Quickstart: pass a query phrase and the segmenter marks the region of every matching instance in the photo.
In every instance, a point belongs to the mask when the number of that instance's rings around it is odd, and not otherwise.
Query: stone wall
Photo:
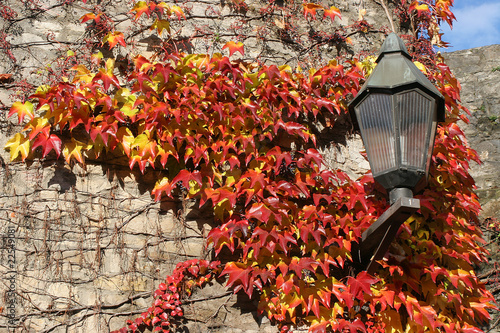
[[[500,131],[500,61],[498,57],[500,50],[500,44],[449,53],[444,55],[447,63],[461,83],[462,89],[461,97],[463,104],[471,111],[470,124],[461,124],[472,148],[476,150],[480,156],[483,163],[482,165],[471,164],[471,173],[476,181],[478,187],[477,192],[480,197],[483,209],[483,218],[493,217],[500,220],[500,184],[498,180],[500,176]]]
[[[3,304],[11,280],[2,279],[0,285],[0,331],[31,332],[108,332],[123,326],[125,319],[145,311],[150,303],[152,290],[170,273],[177,262],[193,258],[207,258],[212,254],[204,245],[206,236],[213,224],[210,212],[193,209],[194,202],[169,201],[155,202],[149,194],[156,180],[155,170],[145,174],[125,168],[111,156],[101,161],[89,161],[85,170],[77,165],[70,167],[54,159],[25,163],[9,161],[9,153],[0,148],[0,231],[2,238],[0,250],[0,273],[15,277],[17,326],[9,326]],[[35,86],[50,79],[48,65],[55,69],[67,50],[83,48],[87,30],[77,21],[92,6],[99,5],[118,22],[117,29],[124,31],[136,28],[127,13],[128,1],[107,1],[67,2],[51,0],[29,2],[8,0],[2,4],[18,5],[19,16],[12,21],[1,21],[2,30],[9,34],[2,45],[9,45],[11,53],[1,52],[0,73],[13,74],[12,78],[0,82],[0,147],[19,129],[13,119],[6,119],[6,112],[13,101],[11,94],[21,96],[31,85]],[[249,13],[234,13],[226,2],[210,1],[187,2],[191,9],[174,45],[190,52],[220,52],[225,42],[235,37],[231,27],[243,15],[253,15],[252,25],[243,27],[247,59],[257,58],[266,63],[302,63],[318,66],[341,53],[346,54],[377,50],[381,44],[382,32],[375,30],[366,34],[352,33],[352,46],[324,45],[318,48],[295,44],[280,37],[280,31],[270,29],[265,18],[259,18],[259,10],[265,3],[257,1],[249,2]],[[278,331],[268,320],[257,316],[255,304],[250,300],[230,294],[218,283],[194,293],[185,305],[186,315],[185,332],[269,333]],[[492,146],[498,148],[498,120],[492,118],[499,115],[497,103],[484,90],[485,66],[475,72],[477,89],[469,87],[468,72],[458,72],[465,67],[459,64],[456,74],[463,80],[464,101],[478,118],[466,131],[486,163],[482,166],[473,166],[487,216],[495,216],[499,193],[493,176],[495,157]],[[344,17],[335,23],[321,22],[319,26],[303,25],[299,34],[308,35],[310,29],[332,31],[339,26],[348,26],[358,19],[359,13],[366,9],[365,19],[378,30],[390,25],[382,7],[373,1],[348,0],[337,3]],[[340,167],[354,177],[367,170],[368,165],[359,152],[363,149],[359,137],[354,137],[334,145],[325,144],[322,152],[331,168]],[[142,30],[134,51],[152,55],[161,41]],[[9,272],[7,247],[12,238],[15,242],[16,266],[14,275]],[[476,137],[486,135],[485,126],[491,127],[489,140],[474,141]],[[268,29],[266,43],[257,37],[258,30]],[[487,66],[495,67],[493,55],[499,51],[491,50]],[[480,49],[470,51],[480,59],[487,54]],[[494,82],[500,72],[490,72],[487,80]],[[455,53],[447,55],[453,68]],[[10,237],[9,230],[15,230],[15,237]],[[468,98],[471,88],[477,93]]]
[[[478,268],[478,275],[489,287],[497,302],[500,302],[500,290],[494,276],[498,273],[498,265],[500,258],[499,229],[489,227],[495,221],[500,221],[500,96],[500,61],[498,57],[500,50],[499,44],[444,54],[444,58],[461,84],[462,88],[461,96],[462,102],[471,112],[469,124],[460,124],[468,138],[470,146],[477,151],[482,161],[480,165],[472,162],[470,171],[476,182],[478,195],[482,208],[480,219],[483,223],[484,236],[489,253],[489,263]],[[489,332],[500,332],[500,313],[493,313]]]

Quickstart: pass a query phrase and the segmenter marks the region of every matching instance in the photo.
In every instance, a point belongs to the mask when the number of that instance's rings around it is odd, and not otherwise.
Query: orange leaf
[[[124,36],[123,33],[116,31],[115,32],[111,32],[106,35],[103,39],[102,44],[103,46],[107,41],[109,45],[109,48],[111,49],[118,43],[124,47],[126,46],[126,44],[124,40]]]
[[[4,81],[2,82],[9,81],[11,79],[12,75],[13,74],[0,74],[0,81]]]
[[[413,10],[417,10],[419,17],[422,13],[426,12],[430,12],[430,10],[427,4],[419,4],[418,1],[414,1],[409,7],[410,11]]]
[[[33,110],[33,105],[32,103],[28,101],[24,103],[18,101],[18,102],[13,103],[8,115],[9,117],[13,115],[15,113],[17,113],[19,120],[19,124],[23,121],[25,116],[29,116],[33,121],[34,117]]]
[[[176,14],[179,20],[181,19],[181,17],[185,19],[185,15],[181,7],[177,6],[173,6],[170,8],[171,12],[172,12]]]
[[[244,45],[242,42],[238,42],[230,41],[231,42],[227,42],[222,49],[230,48],[229,49],[229,56],[231,56],[236,52],[240,52],[241,55],[244,55]]]
[[[337,7],[333,6],[329,9],[325,9],[324,14],[324,18],[329,17],[332,21],[333,23],[335,16],[339,17],[339,19],[342,19],[341,13],[339,9]]]
[[[50,130],[50,126],[49,121],[45,118],[36,118],[34,119],[33,119],[27,124],[25,128],[31,130],[29,134],[29,140],[33,140],[33,138],[41,132],[43,132],[47,137],[49,134]]]
[[[97,24],[101,15],[99,13],[97,16],[93,13],[87,13],[80,18],[82,24],[90,20],[95,20]]]
[[[92,82],[95,82],[99,80],[102,80],[103,84],[105,90],[108,90],[111,84],[114,84],[117,88],[121,88],[118,78],[113,74],[114,64],[114,59],[111,58],[106,61],[106,68],[105,70],[101,68],[97,74],[96,74],[92,80]]]
[[[305,3],[307,4],[302,4],[304,8],[304,15],[307,19],[308,14],[310,14],[314,20],[316,17],[316,11],[317,9],[321,9],[324,8],[320,5],[313,3]]]
[[[138,20],[142,14],[146,13],[147,16],[150,17],[151,12],[156,6],[153,2],[147,3],[144,1],[138,1],[134,6],[130,12],[135,12],[134,20]]]
[[[469,302],[470,306],[476,313],[480,315],[480,318],[475,319],[479,321],[484,322],[490,319],[490,315],[487,310],[488,308],[492,308],[491,304],[489,303],[487,299],[481,299],[481,302]],[[473,315],[472,316],[473,318],[477,318]]]
[[[242,284],[245,290],[248,288],[250,281],[250,268],[244,266],[244,264],[235,262],[230,262],[226,264],[224,269],[220,275],[221,277],[227,274],[229,275],[226,284],[227,287],[231,287],[236,284]],[[239,281],[239,283],[235,282]]]

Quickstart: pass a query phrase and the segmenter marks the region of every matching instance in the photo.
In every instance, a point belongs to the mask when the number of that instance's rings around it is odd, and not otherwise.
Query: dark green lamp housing
[[[389,191],[391,204],[399,197],[413,197],[412,191],[421,188],[426,184],[436,132],[437,123],[445,120],[445,99],[436,88],[413,63],[403,41],[396,34],[391,33],[384,42],[374,70],[357,95],[349,105],[349,109],[354,125],[359,128],[366,150],[374,179]]]

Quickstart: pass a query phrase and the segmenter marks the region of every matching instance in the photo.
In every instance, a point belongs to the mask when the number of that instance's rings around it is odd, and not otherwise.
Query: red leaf
[[[323,158],[321,154],[315,149],[313,148],[309,148],[304,155],[305,160],[307,164],[307,165],[311,165],[311,160],[313,160],[316,165],[321,167],[323,163]]]
[[[262,203],[255,203],[251,207],[246,214],[247,219],[255,218],[256,219],[262,221],[268,221],[272,211],[268,208]]]
[[[307,311],[311,311],[312,310],[315,316],[318,318],[320,317],[320,312],[319,307],[320,305],[318,299],[313,296],[315,295],[309,295],[307,303]]]
[[[277,240],[282,249],[285,253],[286,255],[288,252],[288,243],[291,243],[296,245],[297,243],[291,232],[276,232],[276,236],[275,237]],[[272,230],[275,231],[275,229]]]
[[[209,233],[207,237],[208,239],[208,244],[213,243],[215,248],[215,250],[216,256],[222,250],[224,245],[228,247],[228,249],[232,252],[234,252],[234,243],[233,239],[229,234],[227,230],[219,228],[213,228]]]
[[[108,90],[111,85],[112,84],[116,86],[118,88],[120,88],[120,84],[117,77],[112,73],[107,73],[102,70],[95,75],[95,76],[92,81],[93,83],[99,80],[102,80],[104,89]]]
[[[365,271],[363,271],[358,274],[356,278],[352,277],[348,277],[348,284],[349,290],[352,294],[354,298],[363,299],[363,294],[371,295],[371,285],[377,283],[378,279],[372,277]]]
[[[43,147],[42,148],[42,152],[44,158],[52,149],[56,152],[57,157],[59,157],[61,152],[62,143],[59,137],[53,134],[49,136],[42,132],[41,134],[37,136],[37,138],[33,144],[32,150],[33,150],[39,146]]]
[[[172,185],[173,185],[181,181],[185,187],[189,187],[189,181],[192,180],[196,181],[200,186],[202,183],[202,177],[200,172],[196,170],[192,172],[188,171],[190,170],[183,169],[176,175],[172,181]]]
[[[279,275],[276,280],[276,286],[277,288],[282,290],[285,295],[289,295],[293,288],[294,290],[295,282],[293,276],[293,275],[288,277],[288,278],[285,282],[283,275]]]
[[[329,322],[327,321],[322,321],[322,322],[315,324],[311,325],[310,330],[311,333],[326,333],[326,328]]]
[[[153,316],[152,323],[154,325],[158,323],[162,321],[161,320],[160,318],[155,316],[154,318]],[[155,328],[158,329],[162,329],[159,327]]]
[[[226,264],[224,269],[219,276],[222,276],[228,274],[227,287],[233,287],[236,285],[241,284],[246,291],[249,285],[250,275],[250,268],[246,267],[244,264],[235,262],[230,262]]]
[[[346,325],[349,329],[351,333],[357,333],[358,331],[365,332],[366,332],[366,328],[364,324],[360,319],[356,319],[355,321]]]

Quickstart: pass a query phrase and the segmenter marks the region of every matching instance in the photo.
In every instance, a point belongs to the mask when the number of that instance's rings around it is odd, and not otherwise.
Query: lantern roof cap
[[[380,61],[385,54],[396,53],[400,53],[404,56],[410,59],[412,58],[408,52],[403,40],[395,33],[390,33],[386,38],[380,50],[379,56],[376,60],[377,64]]]
[[[404,44],[403,40],[394,33],[390,33],[384,42],[379,56],[377,60],[377,64],[368,78],[355,97],[348,105],[351,115],[354,111],[354,107],[360,103],[369,93],[383,93],[393,95],[402,92],[416,89],[420,90],[429,95],[436,100],[438,109],[438,114],[437,118],[439,122],[445,121],[445,100],[443,96],[439,91],[415,65]],[[357,128],[356,120],[353,125]],[[355,120],[355,116],[350,118]]]

